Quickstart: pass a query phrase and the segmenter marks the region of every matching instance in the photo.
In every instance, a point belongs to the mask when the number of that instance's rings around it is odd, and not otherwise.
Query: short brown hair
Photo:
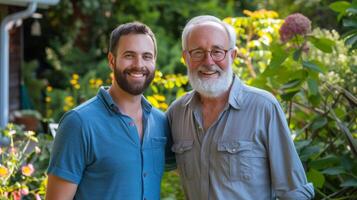
[[[148,26],[140,22],[131,22],[123,24],[120,25],[112,31],[110,38],[109,45],[109,50],[114,56],[118,47],[118,42],[121,36],[125,35],[134,34],[144,34],[149,35],[152,40],[154,44],[155,52],[154,52],[156,57],[157,53],[157,48],[156,39],[154,34]]]

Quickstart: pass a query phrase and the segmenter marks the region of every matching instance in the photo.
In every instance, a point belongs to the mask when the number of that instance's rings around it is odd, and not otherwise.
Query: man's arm
[[[305,172],[291,137],[289,128],[282,110],[277,102],[270,111],[270,120],[268,129],[269,153],[269,159],[272,185],[278,198],[282,200],[291,199],[307,200],[314,198],[314,189],[312,183],[308,183],[306,177]]]
[[[71,182],[65,180],[56,176],[48,174],[48,178],[46,196],[46,200],[71,200],[73,199],[77,189],[77,185]]]
[[[165,171],[169,171],[174,170],[177,168],[176,164],[176,160],[174,152],[172,152],[171,148],[173,144],[173,141],[171,131],[171,119],[169,115],[171,113],[167,112],[165,114],[168,121],[167,126],[167,142],[165,152]]]

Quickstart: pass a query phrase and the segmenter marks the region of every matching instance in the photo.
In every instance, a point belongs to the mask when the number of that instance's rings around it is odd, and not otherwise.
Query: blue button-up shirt
[[[307,182],[304,169],[293,144],[284,114],[277,100],[268,92],[245,85],[235,76],[226,106],[216,121],[207,130],[203,129],[202,114],[198,94],[194,92],[189,93],[171,105],[167,113],[169,118],[174,145],[172,149],[176,154],[176,160],[187,200],[234,200],[254,200],[285,199],[298,200],[311,199],[314,195],[314,190],[312,184]]]
[[[142,97],[142,106],[144,115],[143,120],[143,138],[141,142],[133,119],[126,115],[122,114],[105,88],[101,88],[96,96],[78,107],[65,114],[60,123],[54,142],[48,173],[62,178],[79,185],[74,199],[110,199],[137,200],[141,199],[150,200],[156,200],[160,198],[160,184],[164,169],[165,147],[169,133],[168,123],[164,114],[160,111],[154,108]]]

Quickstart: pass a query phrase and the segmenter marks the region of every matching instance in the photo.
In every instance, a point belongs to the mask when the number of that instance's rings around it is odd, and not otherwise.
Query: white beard
[[[200,66],[194,71],[188,70],[189,81],[193,89],[199,93],[199,94],[204,96],[207,97],[211,97],[211,98],[220,96],[222,94],[228,90],[232,82],[233,78],[233,71],[231,67],[228,67],[226,72],[221,69],[216,65],[211,65],[213,66],[209,66],[210,70],[215,70],[219,72],[219,75],[218,79],[202,79],[197,75],[200,70],[204,71],[204,69],[208,67]]]

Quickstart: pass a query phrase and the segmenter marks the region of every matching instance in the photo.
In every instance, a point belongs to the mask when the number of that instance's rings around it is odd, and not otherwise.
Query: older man
[[[186,196],[188,200],[214,200],[219,199],[240,200],[289,199],[296,199],[300,200],[313,198],[314,192],[312,184],[307,182],[304,170],[291,138],[284,114],[277,100],[268,92],[245,85],[238,77],[233,74],[232,63],[237,54],[237,50],[235,46],[236,35],[232,27],[213,16],[199,16],[190,20],[183,30],[182,37],[183,57],[188,67],[189,82],[194,90],[172,104],[167,113],[171,127],[174,144],[172,149],[176,154],[177,163]]]

